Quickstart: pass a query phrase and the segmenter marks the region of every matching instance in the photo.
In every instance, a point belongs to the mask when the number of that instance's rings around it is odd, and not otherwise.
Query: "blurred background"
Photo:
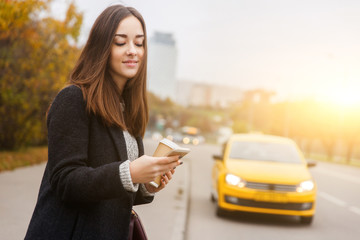
[[[144,141],[146,153],[150,156],[159,140],[166,137],[193,150],[169,188],[158,196],[151,208],[138,209],[153,239],[193,239],[269,239],[357,239],[359,235],[360,197],[360,146],[360,0],[187,0],[177,1],[155,0],[129,0],[125,1],[107,0],[0,0],[0,193],[0,239],[19,239],[24,236],[36,199],[39,185],[47,157],[46,112],[51,101],[64,86],[97,16],[108,6],[119,3],[137,8],[147,23],[148,45],[148,94],[150,117]],[[312,226],[305,227],[288,218],[253,215],[243,215],[228,219],[215,218],[215,204],[210,202],[210,186],[212,154],[220,154],[224,142],[234,133],[263,133],[291,138],[298,144],[307,159],[317,160],[317,167],[311,170],[318,186],[317,215]],[[14,171],[6,171],[35,163],[45,163]],[[154,222],[154,213],[162,224]],[[159,216],[159,210],[167,213]]]
[[[51,100],[64,85],[78,55],[85,43],[93,22],[103,9],[112,4],[120,3],[137,8],[143,15],[147,24],[149,51],[149,74],[148,84],[150,107],[150,118],[147,135],[156,138],[165,136],[182,142],[190,130],[197,138],[196,142],[222,143],[231,133],[260,132],[294,138],[308,157],[351,163],[360,157],[360,150],[356,147],[359,142],[360,98],[360,44],[359,17],[360,2],[349,0],[290,1],[286,0],[226,1],[187,0],[179,1],[153,0],[116,1],[112,0],[98,1],[80,0],[12,1],[2,0],[0,11],[0,149],[4,151],[46,144],[45,114]]]

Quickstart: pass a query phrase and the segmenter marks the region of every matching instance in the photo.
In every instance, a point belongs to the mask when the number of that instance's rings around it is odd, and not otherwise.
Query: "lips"
[[[137,60],[127,60],[122,62],[128,67],[136,67],[136,66],[138,62]]]

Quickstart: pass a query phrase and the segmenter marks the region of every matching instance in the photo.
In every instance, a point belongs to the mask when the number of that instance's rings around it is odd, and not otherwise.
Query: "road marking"
[[[319,192],[318,195],[331,202],[337,205],[342,207],[346,207],[347,205],[348,204],[344,201],[340,199],[325,192]],[[360,215],[360,208],[355,206],[348,206],[347,209],[352,212],[356,214]]]
[[[318,169],[314,169],[315,171],[313,172],[318,172],[326,175],[338,178],[344,180],[349,181],[353,183],[360,184],[360,178],[356,176],[346,174],[342,173],[327,169],[323,169],[319,168]]]
[[[360,208],[354,206],[350,206],[349,209],[351,211],[355,213],[360,215]]]
[[[333,203],[342,207],[344,207],[348,204],[346,202],[325,192],[319,192],[319,195],[325,199]]]

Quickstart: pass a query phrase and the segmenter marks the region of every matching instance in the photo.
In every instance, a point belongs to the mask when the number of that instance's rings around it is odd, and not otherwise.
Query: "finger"
[[[161,184],[158,189],[161,190],[165,188],[166,184],[164,180],[165,179],[161,179]]]
[[[166,173],[167,178],[170,180],[172,179],[172,175],[171,171],[170,171]]]
[[[179,160],[175,162],[173,162],[170,164],[169,165],[170,169],[169,167],[169,171],[174,169],[178,166],[184,163],[180,160]]]
[[[159,170],[162,174],[168,172],[172,170],[176,167],[182,164],[183,162],[179,160],[175,162],[173,162],[171,163],[166,165],[166,164],[161,165],[159,166]]]
[[[170,180],[169,179],[165,173],[162,178],[165,182],[165,184],[168,184]]]
[[[183,161],[179,160],[174,163],[174,167],[171,167],[170,170],[172,170],[176,168],[178,166],[183,164]]]
[[[158,157],[157,160],[159,164],[167,165],[171,163],[177,162],[179,160],[179,156],[177,155],[178,156],[162,157]]]
[[[172,176],[175,172],[175,168],[171,170],[171,171]]]

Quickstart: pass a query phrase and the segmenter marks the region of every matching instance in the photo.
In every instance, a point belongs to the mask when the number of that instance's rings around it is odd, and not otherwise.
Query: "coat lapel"
[[[109,126],[111,127],[108,127],[109,132],[114,144],[120,159],[120,161],[124,161],[128,159],[127,153],[126,144],[123,132],[120,128],[113,126]]]
[[[109,127],[108,128],[109,132],[114,144],[120,158],[120,161],[124,161],[128,159],[126,144],[123,131],[120,128],[113,126]],[[141,137],[136,137],[137,145],[138,145],[139,157],[143,155],[144,155],[144,149],[143,142]]]

